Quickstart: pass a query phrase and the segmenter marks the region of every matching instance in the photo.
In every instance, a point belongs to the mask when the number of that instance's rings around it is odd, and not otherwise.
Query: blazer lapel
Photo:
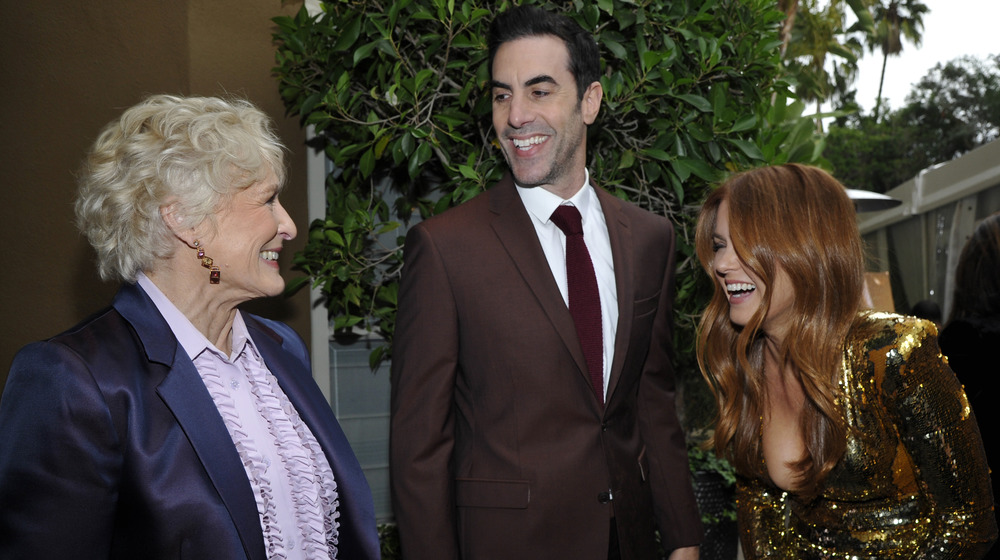
[[[346,558],[377,558],[379,553],[374,507],[368,483],[347,438],[336,419],[330,405],[312,379],[307,356],[302,356],[298,362],[295,356],[282,345],[283,340],[280,335],[251,315],[243,313],[247,327],[265,362],[286,395],[325,452],[336,482],[341,516],[339,556]]]
[[[621,376],[631,336],[634,308],[634,259],[631,226],[630,222],[621,209],[622,202],[602,189],[594,186],[605,217],[613,258],[619,313],[615,342],[614,355],[608,383],[606,402],[610,402],[615,389]]]
[[[252,560],[266,560],[263,537],[252,488],[246,476],[231,476],[232,472],[245,473],[244,468],[223,421],[208,391],[193,364],[179,344],[153,303],[138,286],[130,284],[122,287],[113,305],[134,328],[144,347],[150,361],[171,369],[156,390],[165,404],[169,408],[194,449],[231,516],[239,534],[248,558]]]
[[[586,362],[575,328],[572,317],[552,276],[551,270],[535,234],[534,226],[517,193],[512,179],[508,173],[489,192],[489,208],[496,216],[490,224],[544,311],[549,318],[577,365],[580,373],[589,381]]]

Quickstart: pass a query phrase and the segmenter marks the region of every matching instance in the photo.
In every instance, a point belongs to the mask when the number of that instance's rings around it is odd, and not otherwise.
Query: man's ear
[[[599,113],[601,104],[603,97],[603,87],[599,81],[593,81],[585,91],[581,103],[581,111],[585,125],[589,125],[593,123]]]

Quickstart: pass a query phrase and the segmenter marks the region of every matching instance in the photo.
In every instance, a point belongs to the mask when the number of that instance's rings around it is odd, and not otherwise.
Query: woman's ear
[[[177,239],[190,247],[194,246],[193,244],[196,239],[196,234],[193,228],[188,226],[180,206],[176,201],[172,201],[159,207],[161,218],[166,226]]]

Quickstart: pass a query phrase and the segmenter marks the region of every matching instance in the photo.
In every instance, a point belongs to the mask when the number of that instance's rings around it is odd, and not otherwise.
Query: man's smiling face
[[[585,176],[586,154],[586,127],[596,119],[603,91],[597,81],[587,88],[582,101],[578,97],[576,82],[569,68],[569,52],[562,40],[554,36],[542,35],[521,38],[501,44],[494,58],[492,72],[493,123],[502,149],[516,183],[523,187],[541,187],[568,199],[582,186]]]

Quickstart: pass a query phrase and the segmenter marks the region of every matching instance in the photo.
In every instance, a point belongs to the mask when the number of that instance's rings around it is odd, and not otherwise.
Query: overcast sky
[[[1000,13],[1000,0],[923,0],[930,10],[924,17],[923,39],[920,48],[915,48],[911,43],[904,43],[903,52],[898,56],[888,58],[883,95],[893,109],[901,107],[912,88],[935,64],[952,60],[963,55],[973,55],[980,58],[1000,52],[1000,29],[997,24]],[[869,113],[875,105],[882,63],[881,53],[867,53],[859,62],[859,77],[855,85],[858,91],[856,100]]]

